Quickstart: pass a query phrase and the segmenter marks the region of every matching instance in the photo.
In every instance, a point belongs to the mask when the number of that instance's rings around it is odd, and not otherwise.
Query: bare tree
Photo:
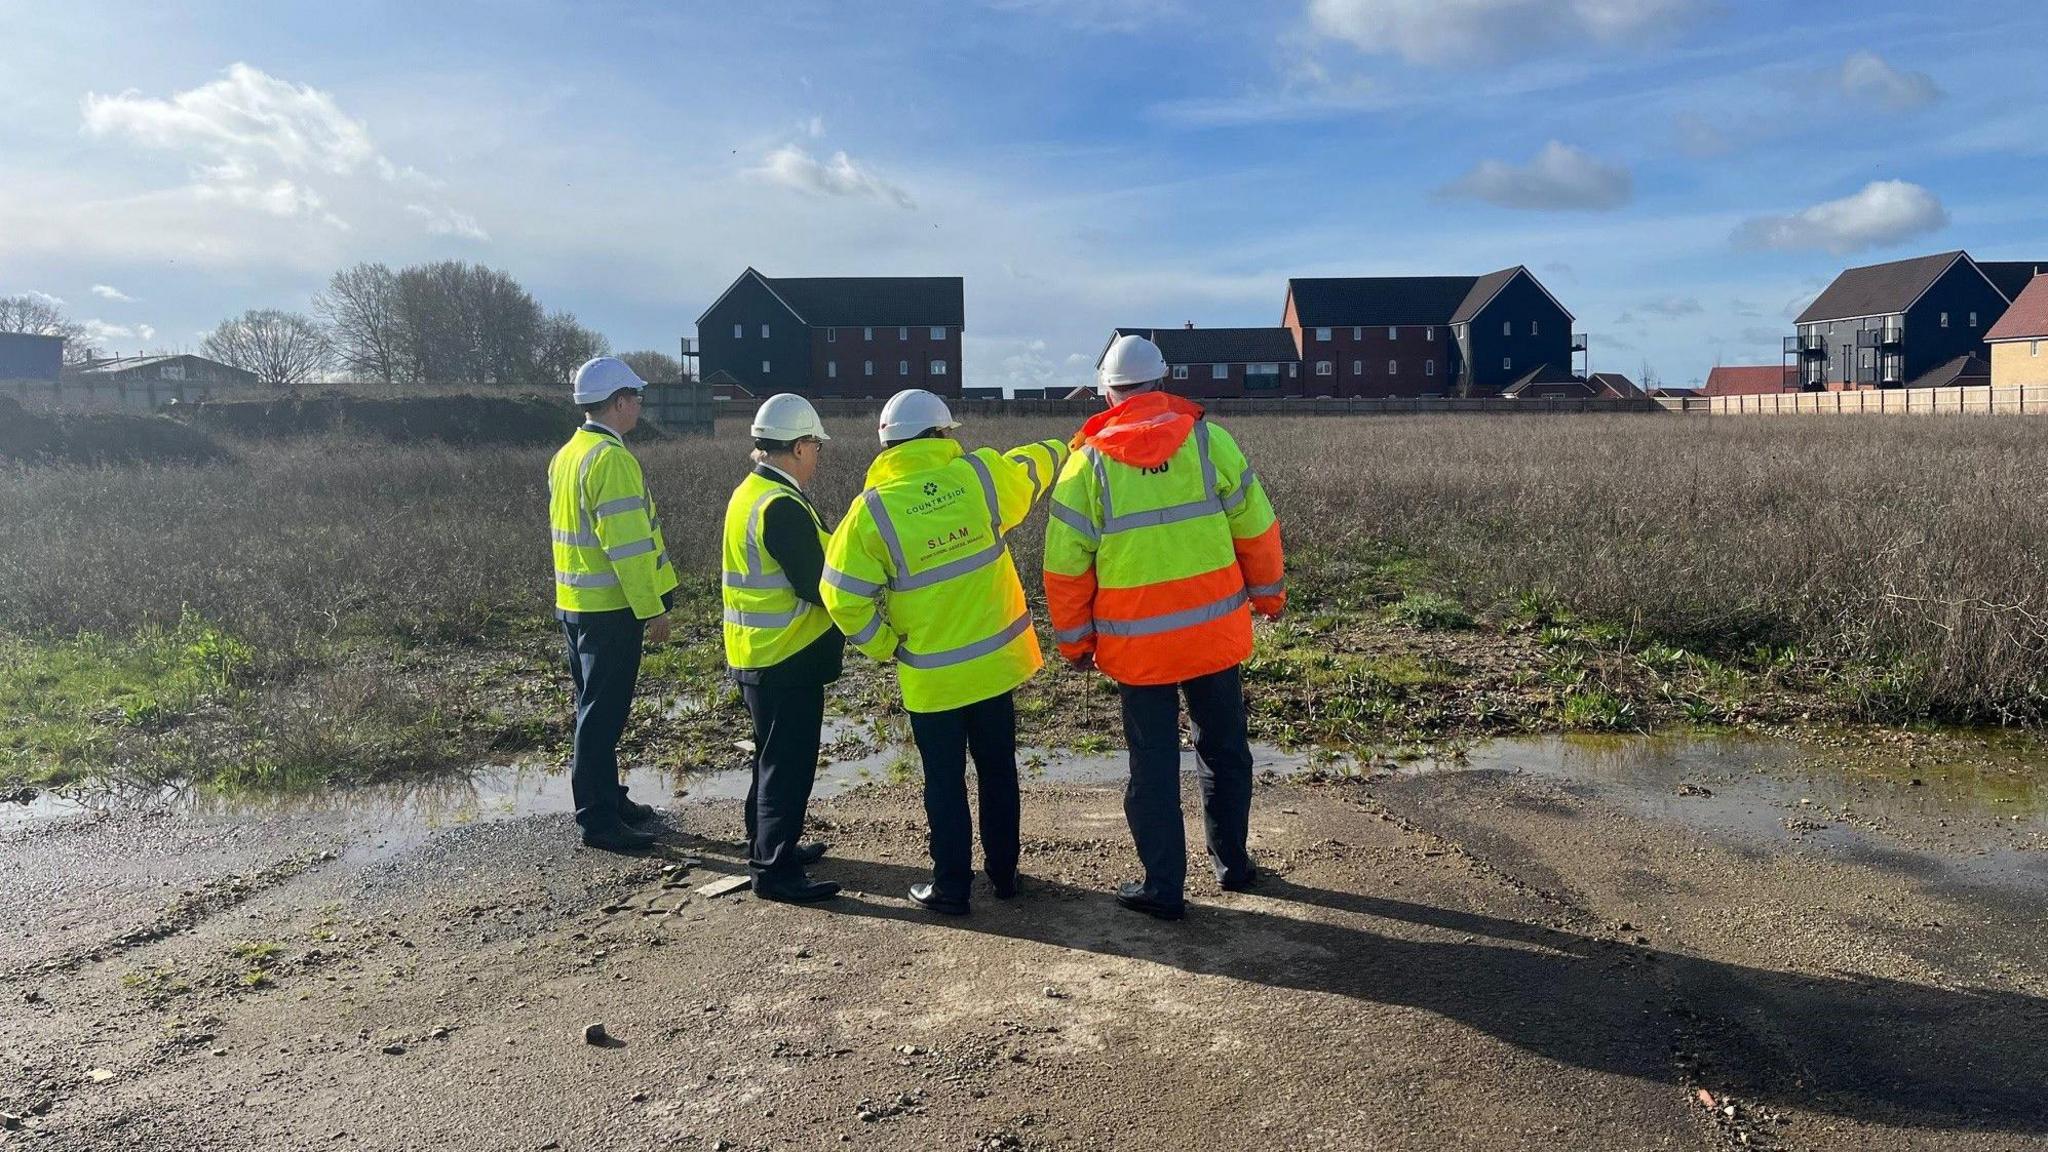
[[[251,310],[238,317],[223,322],[203,340],[202,351],[209,357],[256,374],[263,383],[275,386],[293,386],[311,381],[331,362],[331,350],[321,325],[306,315],[273,310]]]
[[[556,312],[547,317],[541,327],[541,337],[534,356],[534,375],[537,381],[551,383],[566,383],[578,367],[591,358],[606,354],[610,345],[602,335],[581,325],[572,313]]]
[[[0,298],[0,332],[61,337],[64,341],[64,359],[67,364],[80,364],[94,357],[98,351],[86,339],[84,327],[68,318],[61,305],[52,300],[34,295],[22,294]]]
[[[620,358],[642,379],[649,382],[680,382],[683,378],[683,368],[677,356],[655,350],[643,350],[618,354]]]
[[[326,324],[329,343],[340,366],[354,374],[388,383],[411,376],[404,352],[404,323],[401,315],[397,275],[385,264],[362,263],[335,273],[325,290],[313,297],[314,312]]]

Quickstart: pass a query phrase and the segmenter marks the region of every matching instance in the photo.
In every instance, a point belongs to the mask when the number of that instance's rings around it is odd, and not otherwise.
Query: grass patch
[[[1464,606],[1452,598],[1434,592],[1412,592],[1405,595],[1386,610],[1390,619],[1423,630],[1461,630],[1473,627],[1475,617]]]

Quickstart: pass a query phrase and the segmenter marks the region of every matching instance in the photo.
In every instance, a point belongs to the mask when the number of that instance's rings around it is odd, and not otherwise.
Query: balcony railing
[[[1796,353],[1808,357],[1826,356],[1826,338],[1818,335],[1797,335],[1784,337],[1783,351],[1788,354]]]
[[[1897,345],[1903,342],[1904,329],[1902,321],[1892,320],[1885,323],[1882,328],[1878,330],[1881,345]]]
[[[1575,353],[1587,351],[1588,345],[1588,338],[1586,333],[1574,333],[1571,338],[1571,344],[1570,351]]]

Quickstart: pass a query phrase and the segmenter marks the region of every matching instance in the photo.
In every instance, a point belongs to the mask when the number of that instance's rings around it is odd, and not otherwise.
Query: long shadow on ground
[[[1132,959],[1273,987],[1417,1007],[1455,1020],[1541,1056],[1581,1068],[1678,1085],[1680,1055],[1688,1056],[1698,1081],[1749,1100],[1814,1110],[1873,1123],[1932,1129],[2048,1133],[2048,1000],[2017,993],[1954,991],[1888,979],[1803,975],[1718,962],[1422,904],[1302,886],[1268,876],[1256,895],[1317,906],[1353,918],[1396,920],[1483,939],[1454,943],[1406,941],[1345,923],[1319,923],[1243,908],[1192,906],[1186,922],[1160,925],[1113,907],[1105,894],[1032,878],[1016,903],[979,900],[970,918],[941,918],[911,907],[847,898],[822,907],[846,914],[925,923]],[[919,868],[836,859],[819,870],[859,892],[895,894],[930,875]]]

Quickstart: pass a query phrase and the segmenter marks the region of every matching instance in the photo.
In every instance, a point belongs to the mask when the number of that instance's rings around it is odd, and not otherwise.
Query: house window
[[[1319,327],[1315,329],[1315,340],[1322,342],[1326,342],[1331,340],[1331,329],[1327,327]]]
[[[760,338],[765,339],[770,338],[770,325],[764,322],[760,327]]]
[[[1946,311],[1939,314],[1939,326],[1945,328],[1949,328],[1949,315]]]
[[[1513,365],[1512,358],[1504,358],[1503,363],[1503,371],[1512,371]]]
[[[1433,359],[1425,362],[1425,376],[1435,376],[1435,371],[1436,363]]]
[[[905,377],[909,375],[910,363],[908,360],[899,360],[899,377]]]
[[[1188,378],[1189,372],[1187,365],[1176,365],[1172,367],[1172,378],[1178,380],[1184,380]]]
[[[827,372],[828,378],[832,378],[836,379],[837,373],[837,368],[836,361],[828,361],[827,366]]]
[[[1968,315],[1968,319],[1969,327],[1974,328],[1979,326],[1978,313],[1972,310]]]
[[[733,339],[738,340],[743,339],[743,326],[738,323],[733,324]]]
[[[1227,364],[1223,363],[1214,363],[1212,366],[1212,379],[1217,380],[1227,380],[1229,377],[1229,369]]]
[[[1247,389],[1277,388],[1279,381],[1279,365],[1276,363],[1247,365],[1245,372],[1245,385]]]
[[[2036,340],[2030,342],[2030,356],[2038,357],[2040,349],[2040,341]]]
[[[871,327],[863,327],[863,340],[870,342],[874,339],[873,333],[874,329]]]
[[[1354,326],[1352,330],[1352,340],[1357,341],[1362,340],[1362,327]]]
[[[1425,341],[1434,341],[1434,330],[1433,325],[1429,327],[1425,327]]]
[[[1355,376],[1363,375],[1362,361],[1355,359],[1351,362],[1351,373]]]
[[[765,360],[761,362],[761,371],[763,375],[770,374],[772,370],[770,361]]]
[[[930,362],[930,369],[929,374],[935,376],[943,376],[947,374],[947,362],[944,360],[935,360]]]
[[[930,338],[935,341],[942,341],[946,339],[947,328],[943,326],[932,326],[930,329]]]
[[[871,359],[864,362],[864,376],[871,377],[875,374],[874,363]]]
[[[828,327],[825,331],[826,342],[836,342],[836,327]]]
[[[1503,324],[1503,336],[1512,336],[1512,321],[1505,321]]]
[[[1319,376],[1329,376],[1333,374],[1333,363],[1330,361],[1318,361],[1316,365],[1316,374]]]
[[[898,338],[899,342],[908,340],[908,326],[902,326],[898,328]]]
[[[1540,334],[1539,322],[1533,319],[1530,324],[1530,335],[1534,336]]]
[[[1388,363],[1388,376],[1398,375],[1398,365],[1397,361],[1390,360]]]

